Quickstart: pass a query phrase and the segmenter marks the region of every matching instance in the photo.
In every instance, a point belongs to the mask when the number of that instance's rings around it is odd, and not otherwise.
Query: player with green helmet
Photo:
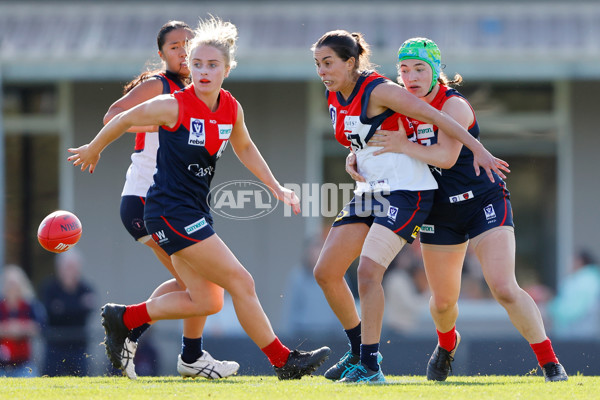
[[[437,83],[441,73],[441,53],[437,45],[432,40],[425,38],[418,37],[416,38],[408,39],[403,43],[398,52],[398,61],[409,59],[417,59],[426,62],[432,68],[432,81],[427,95],[431,92]]]
[[[468,246],[479,259],[483,274],[494,298],[506,309],[511,321],[530,345],[546,380],[552,382],[569,380],[564,368],[560,363],[545,330],[541,315],[532,297],[520,287],[515,276],[515,239],[510,194],[504,181],[496,173],[492,181],[473,172],[473,153],[446,133],[443,128],[407,117],[411,131],[379,131],[369,140],[369,145],[383,147],[372,155],[390,152],[402,153],[429,164],[438,185],[431,211],[420,231],[421,251],[431,294],[430,309],[437,333],[438,342],[427,365],[427,380],[445,381],[451,370],[451,365],[461,338],[456,328],[463,265]],[[475,138],[479,139],[480,131],[474,110],[465,97],[453,87],[463,81],[459,74],[450,81],[441,71],[441,54],[436,44],[429,39],[419,37],[404,41],[398,52],[398,64],[399,82],[412,94],[456,120]],[[355,164],[347,160],[346,170],[354,177],[356,173]]]

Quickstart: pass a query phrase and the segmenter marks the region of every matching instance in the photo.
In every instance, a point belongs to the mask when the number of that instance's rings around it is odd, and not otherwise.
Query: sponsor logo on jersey
[[[224,140],[228,140],[231,134],[233,125],[231,124],[218,124],[219,138],[219,139]]]
[[[337,114],[337,110],[335,106],[331,105],[329,107],[329,114],[334,128],[334,130],[336,126]]]
[[[187,234],[191,234],[201,229],[202,229],[208,225],[204,217],[199,220],[189,225],[184,228]]]
[[[188,145],[199,146],[205,146],[205,131],[204,120],[202,119],[191,118],[190,123]]]
[[[496,214],[494,208],[492,204],[488,204],[490,205],[485,206],[483,210],[486,218],[486,220],[496,219]]]
[[[472,191],[470,191],[457,195],[450,196],[449,199],[450,203],[455,203],[467,200],[474,198],[474,195]]]
[[[396,220],[398,213],[398,208],[394,206],[390,206],[388,209],[387,213],[387,217],[393,221],[397,221]]]
[[[169,240],[164,231],[162,230],[156,232],[151,235],[153,239],[157,244],[162,245],[160,244],[165,244],[169,242]]]
[[[349,211],[345,209],[342,209],[335,219],[334,223],[335,222],[337,222],[341,220],[345,217],[349,215]]]
[[[411,235],[412,238],[415,239],[421,228],[419,226],[415,226]]]
[[[433,234],[435,233],[435,229],[434,225],[424,224],[421,227],[420,232],[425,233],[429,233]]]
[[[345,132],[354,132],[355,128],[360,125],[360,117],[358,116],[349,116],[351,115],[344,117],[344,122]]]
[[[431,138],[435,136],[433,126],[432,124],[420,124],[417,128],[417,137],[420,141],[424,139],[427,139]]]
[[[208,176],[212,175],[214,171],[214,167],[210,166],[202,168],[199,164],[191,164],[189,165],[188,166],[188,170],[193,173],[196,177],[201,177]]]
[[[145,230],[145,227],[144,222],[142,219],[138,218],[134,218],[132,221],[132,227],[136,230],[140,231]]]

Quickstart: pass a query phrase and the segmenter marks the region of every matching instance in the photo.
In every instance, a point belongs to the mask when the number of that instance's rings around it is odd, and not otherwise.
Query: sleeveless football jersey
[[[367,192],[405,190],[412,191],[437,189],[437,184],[430,171],[427,164],[403,154],[388,152],[374,157],[373,153],[382,147],[376,146],[369,146],[368,142],[377,129],[392,130],[398,130],[398,119],[400,115],[389,109],[382,113],[371,118],[367,117],[367,108],[371,93],[375,87],[389,79],[373,71],[367,71],[360,76],[352,93],[347,100],[338,92],[326,92],[329,108],[329,112],[338,142],[346,147],[351,147],[356,154],[358,171],[366,180],[366,182],[357,182],[355,193],[360,194]]]
[[[145,197],[148,189],[153,183],[153,177],[156,167],[156,156],[159,145],[158,132],[140,132],[136,134],[134,152],[131,156],[131,163],[127,171],[125,183],[122,192],[121,196],[126,196],[131,195]],[[165,73],[160,73],[149,79],[158,79],[162,81],[163,87],[162,95],[172,93],[183,88],[184,84],[177,75],[167,70]]]
[[[497,174],[493,174],[496,183],[492,183],[484,172],[476,177],[473,165],[474,157],[472,152],[464,145],[455,165],[449,169],[443,169],[433,166],[429,166],[439,186],[435,196],[435,203],[455,203],[471,199],[490,190],[497,190],[500,185],[506,190],[504,182]],[[429,145],[437,143],[438,137],[438,126],[421,122],[407,117],[409,123],[417,136],[409,138],[422,144]],[[436,109],[441,110],[446,101],[452,97],[460,97],[466,100],[463,95],[456,90],[440,84],[439,92],[430,104]],[[480,130],[475,116],[474,121],[467,130],[474,138],[479,139]]]
[[[176,125],[172,128],[165,126],[159,127],[159,140],[160,144],[157,154],[157,168],[154,178],[154,183],[148,191],[144,219],[175,215],[184,208],[210,213],[208,196],[215,169],[216,162],[228,144],[229,138],[237,118],[238,104],[236,100],[228,91],[221,89],[219,96],[219,104],[217,110],[213,112],[196,96],[193,85],[173,94],[179,105],[179,113]]]

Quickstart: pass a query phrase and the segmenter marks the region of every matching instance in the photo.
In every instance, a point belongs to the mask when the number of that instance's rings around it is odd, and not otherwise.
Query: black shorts
[[[140,196],[129,195],[121,197],[120,212],[121,219],[124,226],[129,233],[136,241],[143,237],[148,235],[144,222],[144,214],[145,198]]]
[[[148,218],[145,220],[147,230],[151,235],[153,240],[169,255],[208,238],[214,234],[212,215],[200,212],[185,211],[175,216],[164,216]]]
[[[422,243],[440,245],[452,245],[464,243],[469,239],[498,226],[514,226],[512,210],[508,192],[494,191],[464,202],[435,204],[429,216],[426,220],[421,229],[420,239]]]
[[[385,226],[410,243],[415,239],[433,204],[434,190],[416,191],[410,191],[398,190],[386,195],[380,192],[357,195],[343,208],[336,218],[332,226],[338,226],[351,223],[366,223],[369,227],[374,223]]]

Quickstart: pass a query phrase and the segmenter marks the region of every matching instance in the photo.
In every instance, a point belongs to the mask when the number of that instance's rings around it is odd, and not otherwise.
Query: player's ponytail
[[[342,60],[346,61],[351,58],[355,58],[355,67],[356,71],[374,70],[376,66],[369,61],[370,53],[370,48],[362,34],[357,32],[351,33],[345,30],[336,30],[325,33],[311,48],[312,51],[319,47],[326,46],[332,49]]]

